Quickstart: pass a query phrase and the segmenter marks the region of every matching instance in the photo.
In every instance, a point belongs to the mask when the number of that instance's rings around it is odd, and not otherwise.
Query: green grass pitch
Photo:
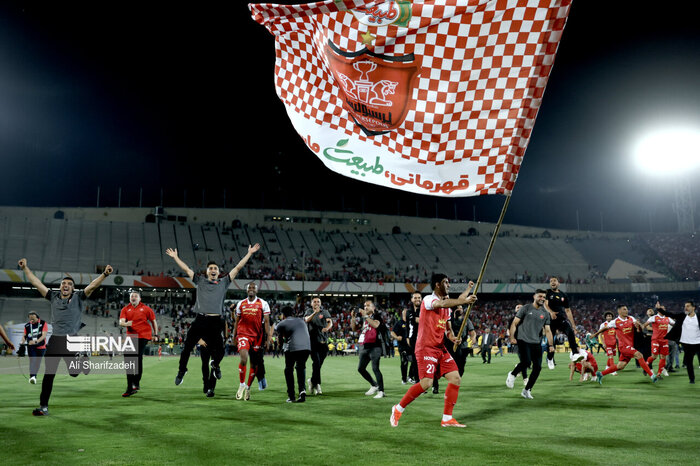
[[[3,464],[361,464],[365,465],[402,464],[699,464],[700,385],[690,385],[684,369],[653,385],[632,363],[616,377],[607,376],[601,386],[594,382],[569,382],[564,353],[557,356],[560,365],[552,372],[545,367],[533,391],[534,401],[521,398],[522,378],[511,391],[504,386],[507,372],[516,364],[516,356],[495,357],[490,365],[482,364],[480,358],[469,358],[454,416],[468,426],[464,429],[440,428],[445,380],[441,380],[440,395],[425,394],[408,407],[396,429],[389,424],[391,406],[397,403],[408,387],[400,384],[399,358],[382,359],[387,398],[375,399],[363,395],[369,387],[356,371],[357,357],[328,357],[323,369],[323,395],[308,397],[305,404],[287,404],[282,360],[266,356],[268,389],[260,393],[255,383],[248,402],[235,400],[238,357],[226,357],[222,364],[223,375],[214,398],[207,399],[202,392],[199,358],[192,358],[183,385],[173,385],[178,363],[176,357],[147,357],[140,392],[131,398],[120,397],[125,385],[125,376],[97,374],[72,378],[59,374],[54,385],[49,417],[32,417],[31,412],[38,404],[40,385],[30,385],[22,374],[0,375],[0,418],[4,427],[0,457]],[[604,355],[598,355],[599,366],[605,367]]]

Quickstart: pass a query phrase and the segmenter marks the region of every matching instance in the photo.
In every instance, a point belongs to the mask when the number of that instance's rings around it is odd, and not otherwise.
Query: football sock
[[[251,366],[250,370],[247,384],[250,388],[255,377],[255,368]]]
[[[409,388],[399,403],[399,405],[402,409],[406,407],[424,392],[424,391],[420,383],[416,383]]]
[[[659,364],[658,370],[658,374],[661,374],[665,367],[666,361],[665,359],[661,358]]]
[[[609,366],[609,367],[603,371],[602,370],[602,375],[604,376],[617,371],[618,369],[616,365],[614,364],[610,365]]]
[[[652,376],[654,375],[646,361],[642,358],[641,357],[638,361],[643,370],[650,376]]]
[[[445,391],[444,400],[444,414],[451,417],[453,412],[454,405],[456,404],[459,393],[459,385],[449,383]]]
[[[238,369],[239,371],[239,380],[241,384],[243,384],[245,380],[246,366],[239,363]]]

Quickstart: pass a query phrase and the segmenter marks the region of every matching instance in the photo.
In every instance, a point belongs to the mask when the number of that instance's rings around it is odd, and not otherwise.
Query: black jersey
[[[549,289],[546,294],[546,298],[548,307],[554,312],[558,314],[556,318],[566,318],[563,314],[565,309],[570,308],[568,296],[560,290],[556,290]]]

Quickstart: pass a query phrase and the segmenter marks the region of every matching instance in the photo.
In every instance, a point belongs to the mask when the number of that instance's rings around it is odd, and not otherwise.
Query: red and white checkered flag
[[[276,89],[297,132],[329,169],[356,179],[416,193],[444,196],[465,196],[511,193],[527,146],[572,0],[440,0],[406,1],[328,0],[316,3],[289,6],[266,4],[250,4],[252,16],[276,37]]]

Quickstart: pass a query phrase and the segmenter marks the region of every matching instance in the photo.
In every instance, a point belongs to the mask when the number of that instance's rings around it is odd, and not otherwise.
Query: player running
[[[617,365],[613,364],[602,372],[598,371],[596,375],[597,382],[602,385],[602,380],[604,376],[619,370],[623,370],[633,357],[637,359],[641,367],[651,378],[652,382],[656,382],[658,378],[650,369],[642,354],[634,348],[633,344],[635,328],[641,331],[641,325],[634,317],[630,316],[627,306],[623,305],[617,305],[618,318],[606,323],[604,327],[596,332],[593,336],[596,336],[607,329],[615,329],[617,338],[619,343],[620,356]]]
[[[657,302],[655,308],[658,312],[649,318],[643,326],[645,328],[652,327],[651,350],[652,354],[647,360],[647,364],[651,365],[658,355],[660,359],[658,370],[658,375],[668,376],[669,375],[665,368],[666,362],[666,358],[669,353],[669,346],[666,337],[669,329],[669,325],[675,325],[675,320],[660,313],[659,310],[665,309]]]
[[[392,427],[397,427],[399,420],[407,406],[432,386],[434,376],[446,376],[448,383],[444,397],[444,411],[441,423],[442,427],[465,427],[452,417],[453,409],[458,397],[461,380],[456,363],[444,345],[445,334],[452,343],[461,343],[460,339],[453,334],[450,323],[450,308],[473,303],[477,300],[476,295],[469,295],[475,283],[470,282],[466,290],[457,299],[450,299],[448,294],[450,286],[449,280],[446,275],[439,273],[433,275],[431,279],[433,293],[425,297],[422,301],[420,309],[420,326],[418,332],[415,353],[420,381],[411,386],[399,403],[393,406],[390,421]],[[441,373],[436,374],[438,366]]]
[[[607,328],[608,323],[614,319],[613,313],[607,310],[604,314],[605,322],[601,323],[599,330],[603,332],[603,339],[606,350],[607,361],[606,368],[607,369],[615,364],[614,357],[617,352],[617,343],[616,332],[614,328]],[[617,375],[617,372],[613,372],[612,375]],[[598,335],[599,332],[594,335]]]
[[[233,335],[234,341],[237,341],[237,347],[240,355],[239,372],[240,385],[236,395],[237,400],[243,399],[247,401],[250,397],[250,386],[254,379],[258,365],[259,358],[264,351],[263,344],[264,335],[268,335],[264,347],[270,347],[272,334],[270,327],[270,308],[267,302],[257,296],[257,284],[250,282],[247,287],[248,297],[237,304],[235,311],[235,317]],[[251,363],[247,384],[245,379],[247,365],[249,358]]]

